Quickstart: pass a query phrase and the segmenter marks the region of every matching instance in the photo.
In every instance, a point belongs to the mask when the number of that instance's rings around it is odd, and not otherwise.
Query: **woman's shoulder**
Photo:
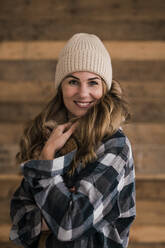
[[[121,128],[119,128],[113,135],[105,137],[104,138],[97,151],[97,154],[105,154],[109,153],[113,154],[117,156],[118,155],[123,156],[121,157],[125,160],[127,160],[130,154],[131,150],[131,144],[128,138],[125,134]]]

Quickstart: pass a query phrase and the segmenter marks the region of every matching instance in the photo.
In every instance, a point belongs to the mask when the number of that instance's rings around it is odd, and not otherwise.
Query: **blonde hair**
[[[69,173],[70,175],[74,174],[75,169],[80,161],[84,166],[88,163],[93,161],[97,158],[96,153],[97,147],[103,139],[104,137],[108,137],[115,133],[124,121],[128,119],[130,116],[127,108],[127,104],[124,99],[122,90],[118,81],[113,80],[111,88],[108,92],[105,82],[103,82],[103,96],[84,116],[80,117],[79,125],[76,131],[79,134],[78,137],[79,144]],[[67,121],[67,111],[65,107],[63,102],[61,88],[59,87],[57,94],[50,101],[40,114],[32,121],[28,123],[28,124],[24,131],[24,134],[20,142],[20,152],[16,155],[16,159],[18,163],[20,163],[30,159],[38,159],[42,149],[45,143],[49,137],[54,127],[58,124],[63,123]]]

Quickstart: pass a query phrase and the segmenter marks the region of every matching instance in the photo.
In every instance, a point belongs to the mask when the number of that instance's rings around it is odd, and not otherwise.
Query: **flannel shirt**
[[[130,142],[120,128],[114,135],[107,139],[104,139],[97,150],[97,161],[87,164],[85,168],[81,167],[81,162],[73,178],[67,177],[67,172],[70,164],[76,151],[72,151],[64,156],[58,157],[52,160],[30,160],[21,165],[24,177],[20,186],[14,194],[11,203],[11,211],[12,227],[10,233],[10,239],[16,243],[25,247],[34,247],[36,248],[41,234],[41,218],[44,218],[51,232],[46,241],[45,247],[48,248],[97,248],[125,248],[128,244],[130,227],[135,217],[136,212],[135,205],[135,177],[132,153]],[[77,190],[71,193],[68,188],[74,186]]]

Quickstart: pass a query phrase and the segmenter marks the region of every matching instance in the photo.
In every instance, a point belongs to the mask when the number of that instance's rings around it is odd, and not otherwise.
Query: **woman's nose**
[[[84,86],[80,86],[79,91],[79,96],[81,97],[85,97],[89,95],[89,91],[88,87],[83,85]]]

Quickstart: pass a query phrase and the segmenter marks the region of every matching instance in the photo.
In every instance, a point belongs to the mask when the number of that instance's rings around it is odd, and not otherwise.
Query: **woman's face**
[[[73,115],[77,117],[83,116],[91,106],[92,106],[102,97],[103,93],[103,84],[101,78],[96,74],[90,72],[86,72],[82,71],[84,72],[77,72],[70,74],[66,77],[65,78],[62,83],[62,92],[64,104],[68,111]]]

